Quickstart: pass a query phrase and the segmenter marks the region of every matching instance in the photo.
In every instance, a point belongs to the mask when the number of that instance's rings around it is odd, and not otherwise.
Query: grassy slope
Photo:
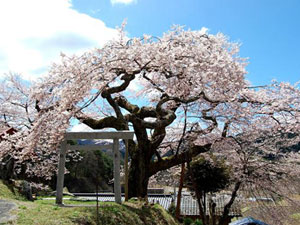
[[[20,200],[20,197],[16,196],[8,190],[6,186],[0,180],[0,198],[4,199],[8,199],[17,203],[19,208],[14,212],[18,217],[17,221],[16,221],[11,224],[30,225],[53,225],[57,224],[64,225],[79,224],[92,225],[96,225],[96,211],[95,207],[58,207],[54,204],[54,200],[39,200],[32,202]],[[121,205],[113,203],[100,203],[100,224],[107,225],[140,225],[144,224],[149,225],[178,225],[170,215],[159,205],[146,205],[142,202],[136,201],[131,201]],[[79,202],[65,201],[66,204],[77,204]]]
[[[19,207],[17,224],[28,225],[40,225],[61,224],[65,225],[72,224],[96,224],[96,211],[95,207],[58,207],[54,205],[54,201],[50,201],[38,200],[33,203],[27,202],[23,202]],[[100,203],[100,224],[107,225],[115,225],[119,224],[130,225],[134,224],[139,225],[145,224],[148,225],[169,225],[177,225],[173,218],[158,205],[150,206],[146,206],[141,202],[129,202],[121,205],[113,203]],[[70,201],[65,203],[75,204]]]
[[[19,200],[23,200],[24,198],[22,196],[18,195],[17,191],[16,190],[14,194],[13,191],[15,190],[11,190],[2,182],[4,181],[0,180],[0,199],[8,199]]]

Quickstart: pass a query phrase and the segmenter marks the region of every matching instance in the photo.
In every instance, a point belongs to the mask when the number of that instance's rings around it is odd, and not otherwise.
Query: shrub
[[[194,222],[193,221],[192,219],[187,217],[186,219],[185,217],[183,221],[184,225],[190,225]]]
[[[196,225],[203,225],[203,224],[202,220],[198,219],[196,219],[193,224]]]

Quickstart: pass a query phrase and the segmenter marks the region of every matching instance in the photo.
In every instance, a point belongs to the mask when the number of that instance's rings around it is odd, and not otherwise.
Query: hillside
[[[80,205],[75,201],[65,201],[65,204],[79,205],[77,207],[59,207],[54,204],[54,200],[37,200],[33,202],[26,201],[15,195],[0,181],[0,199],[5,199],[6,201],[15,203],[18,207],[10,213],[16,215],[16,219],[9,224],[30,225],[53,225],[57,224],[66,225],[76,224],[87,225],[97,225],[95,202],[88,202],[89,207]],[[113,203],[100,203],[99,224],[102,225],[145,225],[178,225],[178,223],[160,206],[156,204],[154,205],[147,205],[143,202],[137,201],[131,201],[121,205]]]

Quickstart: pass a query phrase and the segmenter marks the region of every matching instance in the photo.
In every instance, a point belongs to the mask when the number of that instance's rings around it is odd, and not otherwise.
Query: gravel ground
[[[11,214],[10,211],[14,209],[18,206],[15,203],[6,201],[4,200],[0,200],[0,224],[5,224],[7,222],[16,218],[16,216]]]

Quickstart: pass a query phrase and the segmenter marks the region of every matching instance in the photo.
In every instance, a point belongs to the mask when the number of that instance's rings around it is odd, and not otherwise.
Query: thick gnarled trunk
[[[143,147],[139,147],[135,150],[131,150],[131,162],[129,172],[129,198],[134,197],[145,197],[147,194],[147,189],[149,178],[153,175],[160,171],[165,170],[177,165],[190,161],[191,158],[201,153],[206,152],[210,149],[210,143],[204,146],[192,147],[189,151],[185,152],[158,160],[153,161],[153,154],[149,154],[149,152],[153,152],[147,145],[143,145]]]
[[[129,172],[129,180],[128,184],[129,188],[129,198],[136,197],[142,197],[142,198],[146,197],[149,178],[149,165],[150,161],[142,150],[137,150],[136,154],[134,156],[131,160],[131,162]]]
[[[131,160],[129,171],[129,180],[128,185],[129,193],[128,197],[145,197],[147,194],[147,188],[150,177],[160,171],[168,169],[172,167],[188,161],[193,157],[201,153],[209,151],[211,144],[209,144],[202,146],[188,146],[187,151],[180,152],[168,157],[162,157],[157,150],[163,141],[166,134],[165,128],[173,122],[176,118],[175,112],[178,105],[172,110],[166,110],[162,108],[162,104],[166,102],[166,97],[162,99],[156,108],[152,107],[144,107],[140,108],[136,105],[132,105],[127,101],[125,97],[117,97],[113,99],[108,93],[107,95],[108,89],[103,95],[114,109],[117,117],[112,116],[106,117],[98,120],[78,114],[77,119],[94,129],[113,128],[117,130],[129,130],[129,122],[133,125],[134,133],[135,131],[136,140],[129,140],[129,152]],[[130,112],[128,115],[123,116],[120,106]],[[152,123],[143,119],[148,118],[157,118],[157,121]],[[153,133],[150,138],[147,129],[154,129]],[[156,156],[155,160],[152,159]],[[111,89],[112,92],[115,89]]]

